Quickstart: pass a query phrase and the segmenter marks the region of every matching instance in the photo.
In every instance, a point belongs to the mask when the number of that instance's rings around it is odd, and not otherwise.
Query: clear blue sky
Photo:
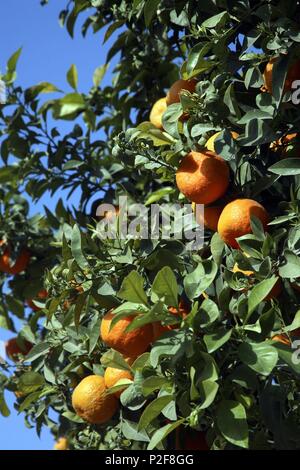
[[[79,90],[85,92],[90,89],[94,69],[104,63],[106,54],[110,43],[102,45],[102,33],[94,35],[90,32],[85,39],[80,36],[80,20],[76,29],[75,39],[71,39],[65,30],[58,25],[58,13],[66,4],[66,0],[50,0],[48,5],[44,7],[40,6],[39,0],[10,0],[1,3],[0,28],[0,70],[4,73],[6,61],[21,45],[23,49],[17,69],[18,75],[17,83],[25,87],[30,86],[42,81],[48,81],[65,91],[71,91],[66,81],[66,73],[72,63],[77,65],[79,77]],[[36,435],[35,430],[30,430],[25,427],[22,415],[18,416],[13,407],[14,395],[6,392],[6,399],[11,411],[11,416],[7,418],[0,417],[0,450],[26,450],[53,449],[53,439],[48,431],[44,430],[40,439]],[[32,207],[32,212],[41,210],[43,204],[47,204],[50,209],[54,207],[61,194],[57,194],[54,198],[50,199],[48,194],[37,206]],[[1,342],[12,336],[11,332],[0,329],[0,356],[1,354]],[[60,120],[56,125],[63,131],[68,129],[68,124]],[[108,83],[111,78],[110,70],[102,83]]]

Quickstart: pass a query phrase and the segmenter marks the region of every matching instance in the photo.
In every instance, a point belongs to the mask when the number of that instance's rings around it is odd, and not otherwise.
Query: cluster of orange
[[[103,377],[96,375],[90,375],[81,380],[73,392],[72,399],[72,404],[74,409],[79,416],[88,422],[99,424],[107,422],[115,413],[118,408],[118,399],[125,387],[108,394],[108,390],[116,385],[120,380],[124,379],[133,380],[133,374],[128,370],[120,369],[113,367],[107,367]],[[128,365],[131,366],[137,357],[146,352],[152,343],[161,336],[164,332],[179,326],[179,323],[174,325],[163,325],[159,322],[152,324],[147,324],[128,332],[126,330],[135,317],[134,315],[128,316],[121,319],[111,327],[111,324],[114,317],[114,311],[109,311],[102,319],[100,330],[100,336],[102,340],[108,347],[112,348],[122,354]],[[181,301],[178,308],[170,307],[169,312],[174,315],[178,316],[178,320],[185,317],[188,313],[188,306]]]
[[[240,248],[236,239],[252,232],[250,221],[252,216],[258,217],[266,231],[269,220],[268,214],[263,206],[253,199],[235,199],[227,203],[222,200],[229,186],[230,180],[229,166],[225,160],[215,152],[214,142],[219,133],[215,133],[206,143],[206,148],[202,151],[192,151],[183,158],[176,173],[176,181],[178,189],[192,202],[194,211],[196,204],[204,204],[204,215],[199,218],[198,223],[213,231],[217,231],[225,243],[233,248]],[[180,94],[184,91],[194,92],[197,82],[193,80],[178,80],[172,86],[166,96],[155,103],[150,114],[150,121],[158,128],[163,129],[162,122],[162,117],[167,107],[171,104],[180,102]],[[300,78],[300,61],[296,61],[290,68],[287,75],[284,91],[291,90],[292,84],[296,79]],[[274,65],[279,58],[273,58],[267,65],[264,72],[265,90],[272,93],[272,74]],[[289,134],[271,145],[272,149],[286,147],[297,138],[297,134]],[[232,138],[237,139],[240,135],[232,130]]]

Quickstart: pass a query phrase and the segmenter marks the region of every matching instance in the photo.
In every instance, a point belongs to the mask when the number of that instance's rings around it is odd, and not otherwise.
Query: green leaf
[[[213,259],[218,266],[221,264],[225,247],[225,243],[217,232],[212,236],[210,247]]]
[[[71,93],[66,95],[61,99],[56,101],[53,107],[53,114],[55,119],[63,118],[67,118],[71,116],[75,113],[85,110],[85,101],[82,95],[75,93]]]
[[[157,274],[153,282],[151,299],[154,301],[159,300],[164,300],[165,304],[169,306],[178,307],[178,287],[176,278],[171,268],[166,266],[160,270]]]
[[[18,386],[18,390],[26,394],[28,394],[34,392],[46,383],[42,375],[37,372],[31,371],[23,373],[19,379]]]
[[[146,2],[144,8],[144,16],[146,27],[149,27],[153,18],[156,14],[158,6],[160,2],[160,0],[146,0]]]
[[[76,91],[77,91],[78,83],[78,74],[77,70],[76,65],[72,64],[70,68],[67,73],[67,80],[70,86]]]
[[[300,173],[300,159],[298,158],[288,158],[281,160],[269,167],[268,170],[269,171],[277,175],[286,176],[292,176],[299,175]]]
[[[239,346],[238,350],[238,354],[243,363],[245,364],[256,372],[262,375],[267,376],[270,374],[276,365],[278,360],[278,353],[272,345],[264,343],[256,343],[244,342]]]
[[[14,72],[15,72],[18,60],[22,51],[22,47],[21,47],[10,57],[7,63],[7,70],[10,74]]]
[[[143,287],[144,283],[144,279],[138,272],[134,270],[129,273],[124,279],[122,283],[121,287],[118,293],[118,297],[125,300],[136,303],[141,303],[147,306],[147,297]]]
[[[209,325],[218,319],[220,315],[218,305],[217,307],[216,303],[209,299],[205,299],[202,303],[198,312],[195,318],[195,322],[201,326],[201,327],[205,327]]]
[[[299,340],[300,339],[296,340],[296,348],[291,349],[290,346],[285,345],[279,342],[274,342],[273,345],[276,349],[278,352],[279,357],[281,361],[282,361],[289,366],[289,368],[293,371],[298,375],[300,375],[300,364],[299,349],[300,343],[299,345]]]
[[[45,342],[42,342],[35,345],[26,356],[25,359],[26,363],[28,361],[32,362],[33,361],[39,357],[46,355],[47,355],[51,347],[49,343]]]
[[[62,170],[65,171],[80,167],[81,166],[85,163],[83,161],[75,160],[69,160],[69,161],[65,163],[62,167]]]
[[[165,197],[164,196],[174,193],[174,188],[172,187],[165,187],[163,188],[158,190],[151,193],[151,194],[147,199],[145,202],[145,204],[146,206],[158,201]]]
[[[170,402],[174,400],[174,399],[173,395],[166,395],[159,397],[150,402],[149,404],[144,410],[140,418],[138,426],[138,430],[145,429],[146,429],[149,424],[153,421]]]
[[[246,321],[249,317],[260,304],[267,296],[271,291],[275,285],[278,280],[278,277],[273,276],[272,278],[266,279],[262,281],[258,284],[254,286],[250,293],[248,300],[248,314],[246,318]]]
[[[147,377],[144,381],[142,385],[143,395],[146,397],[151,394],[154,390],[160,389],[165,385],[169,384],[169,382],[167,378],[166,377],[152,376],[151,377]]]
[[[232,443],[237,446],[244,448],[248,448],[249,445],[248,428],[245,409],[243,405],[235,401],[229,400],[222,400],[217,409],[217,424],[222,434],[226,440]]]
[[[76,223],[73,227],[72,232],[71,247],[72,255],[74,256],[75,260],[80,268],[84,270],[85,269],[89,266],[89,264],[84,255],[82,249],[82,239],[80,230],[77,224]]]
[[[146,121],[139,124],[136,129],[139,131],[136,135],[136,139],[147,139],[152,141],[154,146],[156,147],[173,144],[174,142],[173,137],[166,132],[159,129],[154,126],[151,122]]]
[[[93,75],[93,83],[95,87],[99,87],[106,72],[109,66],[109,64],[105,64],[96,68]]]
[[[131,371],[131,368],[120,353],[112,349],[111,349],[103,354],[102,355],[100,361],[103,366],[106,367],[113,367],[122,370]]]
[[[186,275],[184,281],[184,285],[185,291],[190,300],[192,300],[197,297],[198,297],[211,285],[215,278],[218,270],[218,268],[215,262],[210,260],[206,260],[201,263],[199,263],[198,267],[192,272]]]
[[[232,333],[232,330],[227,330],[224,328],[220,328],[213,332],[214,333],[206,334],[204,335],[203,339],[206,345],[207,349],[208,352],[211,353],[215,351],[225,344],[230,338]]]
[[[127,420],[123,418],[121,422],[121,429],[122,433],[126,439],[143,442],[149,442],[150,439],[149,439],[148,435],[145,430],[137,431],[137,423]]]
[[[216,396],[219,389],[219,385],[214,381],[209,380],[201,382],[198,386],[199,394],[201,402],[199,409],[205,409],[209,407],[214,401]]]
[[[212,16],[203,22],[201,26],[205,28],[214,28],[218,26],[222,27],[226,22],[229,17],[229,15],[227,11],[224,11],[216,15]]]
[[[295,279],[299,277],[300,277],[300,258],[294,252],[290,250],[287,250],[284,252],[285,264],[279,267],[279,275],[283,278]]]
[[[0,414],[4,417],[8,417],[10,415],[10,411],[7,405],[5,400],[4,393],[1,392],[0,395]]]
[[[183,418],[181,419],[176,421],[176,422],[168,424],[159,429],[152,435],[151,439],[147,448],[147,450],[151,450],[155,449],[160,442],[164,439],[173,431],[183,423],[185,419]]]
[[[76,296],[76,302],[74,312],[74,320],[75,326],[78,330],[80,323],[80,319],[83,309],[85,306],[88,295],[88,291]]]
[[[104,37],[103,44],[110,38],[112,34],[124,24],[124,20],[118,20],[111,24],[110,24],[105,33]],[[99,85],[94,85],[97,86]]]

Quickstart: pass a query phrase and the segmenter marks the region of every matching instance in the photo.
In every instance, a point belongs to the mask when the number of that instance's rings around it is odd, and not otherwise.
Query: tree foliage
[[[55,437],[67,436],[72,449],[173,449],[190,429],[204,432],[210,449],[300,449],[299,366],[292,347],[270,339],[276,334],[289,334],[300,327],[300,297],[295,287],[300,277],[300,176],[299,142],[287,146],[285,158],[271,144],[290,133],[300,133],[300,111],[283,88],[290,63],[300,56],[300,5],[292,0],[209,0],[197,1],[121,0],[70,0],[58,18],[72,37],[79,22],[84,36],[90,28],[96,35],[105,27],[104,40],[112,43],[104,63],[95,70],[91,91],[81,92],[76,66],[68,63],[67,92],[46,81],[24,89],[15,81],[19,50],[8,61],[4,80],[8,91],[7,103],[0,106],[1,155],[0,182],[0,239],[9,241],[13,260],[24,246],[32,252],[27,271],[13,277],[1,273],[0,327],[16,332],[14,319],[23,321],[18,337],[34,345],[25,359],[13,364],[9,361],[0,364],[0,412],[7,417],[4,390],[17,392],[15,408],[23,413],[28,426],[35,426],[38,433],[47,425]],[[182,157],[191,150],[200,150],[213,133],[220,131],[214,148],[230,165],[231,181],[226,198],[245,197],[260,201],[272,217],[268,233],[253,219],[253,233],[240,240],[241,250],[231,250],[217,235],[205,230],[205,244],[197,253],[188,250],[183,240],[100,240],[96,228],[96,206],[101,201],[117,204],[119,196],[126,194],[131,202],[186,202],[175,186],[175,172]],[[131,311],[138,312],[135,325],[174,320],[167,310],[182,297],[190,303],[190,311],[179,327],[166,332],[131,366],[135,377],[122,394],[120,410],[106,425],[89,425],[75,414],[71,404],[72,389],[84,375],[103,374],[106,366],[118,364],[126,368],[118,352],[108,349],[99,338],[100,319],[112,307],[120,318]],[[197,80],[196,93],[182,93],[180,103],[169,106],[163,118],[164,131],[148,123],[151,107],[179,77]],[[28,199],[36,203],[45,193],[50,197],[63,190],[63,195],[53,212],[46,206],[43,215],[30,215]],[[273,94],[263,91],[263,72],[269,59],[280,56],[273,74]],[[43,288],[48,290],[48,298],[34,301],[40,309],[32,312],[25,304]],[[110,62],[117,58],[110,87],[100,84]],[[265,300],[279,278],[283,290],[277,299]],[[70,131],[63,135],[58,126],[61,120],[69,121]],[[235,264],[254,273],[252,277],[232,270]],[[72,194],[80,189],[80,205],[72,206]],[[233,130],[240,135],[235,141],[230,134]]]

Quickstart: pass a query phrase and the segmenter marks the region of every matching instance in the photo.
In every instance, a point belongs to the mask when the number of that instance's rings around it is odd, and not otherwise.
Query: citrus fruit
[[[120,369],[113,367],[107,367],[105,371],[104,378],[106,388],[110,388],[117,384],[118,381],[122,379],[126,379],[133,380],[133,376],[131,372],[128,370]],[[120,397],[125,387],[124,388],[113,393],[116,397]],[[130,365],[134,362],[135,358],[130,358],[130,357],[125,359],[128,364]]]
[[[300,61],[296,59],[291,65],[288,70],[285,82],[284,88],[284,92],[291,90],[293,82],[300,79]],[[264,84],[265,88],[268,92],[272,94],[273,90],[273,75],[272,77],[273,72],[274,64],[278,61],[279,57],[275,57],[270,60],[267,64],[265,68],[263,76],[264,76]]]
[[[109,311],[103,318],[101,323],[100,334],[102,341],[108,346],[118,351],[126,356],[136,357],[145,352],[149,346],[153,339],[153,334],[152,325],[148,324],[137,328],[129,332],[125,332],[126,328],[130,325],[135,317],[134,315],[120,319],[110,330],[112,320],[114,317],[113,311]]]
[[[151,110],[150,115],[150,121],[153,125],[159,129],[163,129],[162,121],[162,117],[167,108],[166,97],[164,97],[155,102]]]
[[[201,152],[196,152],[192,151],[184,157],[180,164],[176,174],[176,182],[179,190],[191,201],[200,204],[209,204],[215,201],[225,193],[229,184],[229,168],[226,162],[220,157],[214,153],[209,151]]]
[[[26,356],[32,348],[32,344],[27,341],[23,340],[22,342],[16,337],[9,339],[5,344],[5,349],[6,355],[12,359],[13,361],[18,360],[18,356],[20,355],[22,356]]]
[[[245,275],[246,276],[250,276],[254,274],[254,272],[250,270],[244,270],[240,269],[237,263],[235,263],[235,265],[233,267],[232,272],[235,273],[239,272]]]
[[[287,335],[285,334],[276,334],[278,335],[274,335],[272,338],[273,341],[279,342],[286,345],[290,346],[291,344],[291,343]]]
[[[210,151],[215,152],[215,148],[214,143],[216,139],[221,133],[222,132],[217,132],[208,139],[205,146]],[[239,134],[237,132],[233,131],[231,131],[231,134],[233,139],[237,139],[239,136]]]
[[[118,406],[118,402],[115,396],[111,394],[107,394],[104,379],[103,377],[96,375],[90,375],[81,380],[81,381],[74,390],[72,396],[72,405],[77,415],[89,423],[98,424],[104,423],[110,420],[117,410]]]
[[[186,80],[180,79],[173,83],[173,84],[170,88],[167,94],[166,98],[166,102],[167,106],[168,106],[172,104],[180,102],[180,93],[185,90],[190,92],[191,93],[195,92],[195,88],[197,83],[195,80]]]
[[[178,323],[176,324],[164,325],[159,321],[152,324],[153,325],[153,329],[154,341],[155,341],[163,334],[168,331],[178,328],[179,324],[181,321],[181,319],[185,319],[188,314],[189,314],[190,308],[188,304],[183,300],[181,299],[179,303],[178,308],[174,307],[168,307],[168,311],[173,315],[178,317]]]
[[[57,441],[54,446],[54,450],[68,450],[68,442],[67,438],[63,437],[60,437]]]
[[[48,295],[48,293],[46,289],[41,289],[37,294],[34,299],[28,299],[26,302],[27,304],[32,310],[37,311],[41,310],[41,308],[34,304],[33,300],[37,300],[37,301],[46,299]]]
[[[18,256],[14,262],[12,262],[11,255],[11,250],[9,246],[2,240],[0,242],[0,246],[4,245],[4,251],[0,257],[0,271],[8,274],[15,275],[25,270],[30,260],[30,252],[25,248],[21,250]]]
[[[217,227],[219,218],[224,206],[205,206],[203,210],[203,214],[200,212],[196,214],[196,220],[199,225],[204,225],[204,227],[213,231],[217,231]],[[192,208],[195,213],[196,211],[196,203],[192,203]]]
[[[267,224],[269,220],[269,217],[267,212],[261,204],[251,199],[236,199],[225,206],[220,216],[218,224],[218,232],[220,236],[226,244],[234,248],[240,248],[236,239],[244,235],[252,233],[251,224],[251,217],[254,216],[260,220],[265,229],[267,228]]]

